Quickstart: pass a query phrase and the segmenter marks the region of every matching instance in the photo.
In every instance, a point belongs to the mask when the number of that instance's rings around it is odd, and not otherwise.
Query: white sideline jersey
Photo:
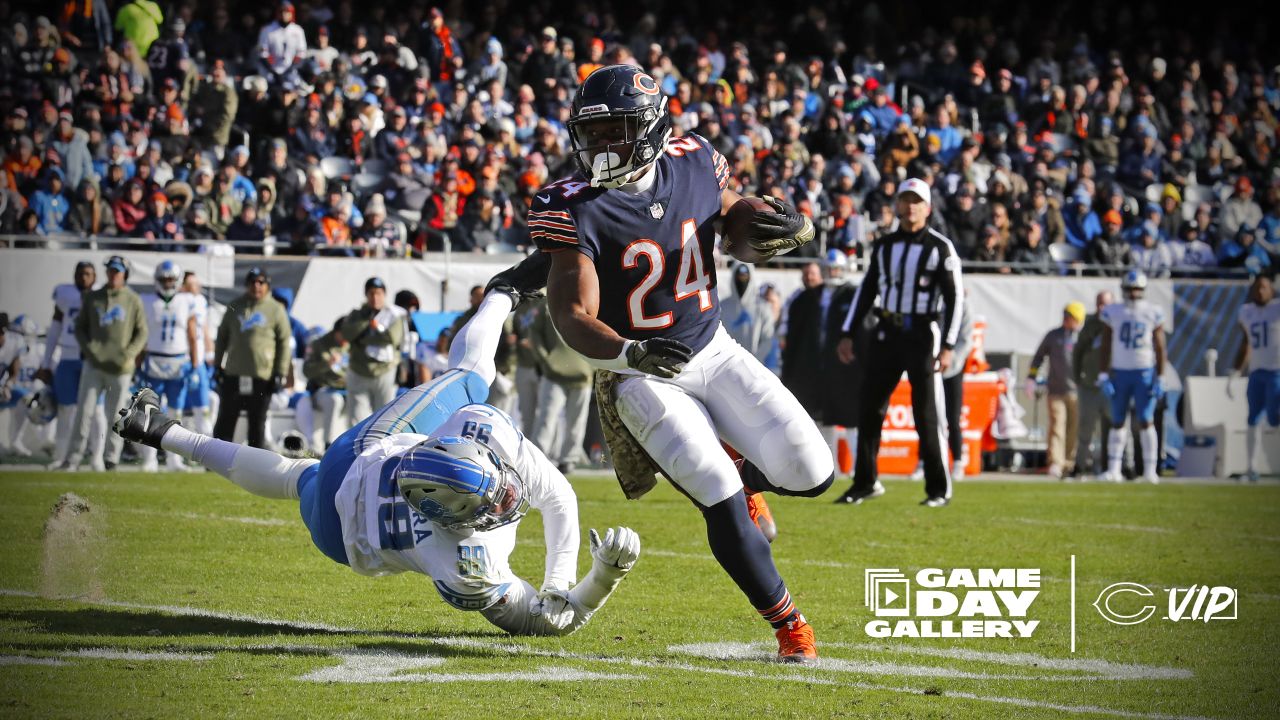
[[[1158,306],[1141,299],[1131,303],[1117,303],[1106,306],[1099,317],[1112,331],[1111,357],[1111,369],[1118,370],[1150,369],[1155,367],[1153,340],[1155,329],[1165,324],[1165,311]]]
[[[56,309],[60,311],[61,316],[62,330],[56,342],[61,351],[61,360],[73,360],[80,359],[80,351],[79,344],[75,336],[75,321],[80,311],[82,302],[82,292],[73,284],[58,284],[53,291],[53,301]],[[52,337],[47,341],[54,341]]]
[[[4,336],[4,344],[0,346],[0,380],[5,377],[10,365],[15,359],[26,356],[28,351],[27,343],[22,335],[14,332],[6,332]]]
[[[196,318],[197,363],[203,363],[205,359],[206,341],[206,330],[209,319],[209,307],[207,298],[203,295],[183,292],[176,296],[187,303],[189,314]]]
[[[1280,299],[1273,299],[1263,307],[1249,301],[1240,307],[1238,314],[1238,321],[1245,334],[1250,347],[1249,364],[1250,372],[1257,370],[1280,371]]]
[[[462,610],[483,610],[499,602],[518,579],[511,571],[508,560],[515,546],[518,521],[484,532],[455,532],[443,530],[409,508],[391,477],[403,454],[429,437],[468,436],[481,440],[515,468],[522,480],[531,506],[543,513],[547,552],[544,586],[568,588],[576,581],[578,534],[576,498],[568,482],[532,442],[527,441],[505,413],[485,404],[471,404],[459,409],[430,436],[408,433],[389,435],[360,454],[349,469],[335,498],[350,567],[360,574],[376,576],[415,570],[431,577],[439,594],[451,605]]]
[[[190,304],[177,293],[167,301],[155,293],[144,293],[141,297],[148,329],[146,352],[164,356],[189,356],[189,344],[187,330],[190,313]]]

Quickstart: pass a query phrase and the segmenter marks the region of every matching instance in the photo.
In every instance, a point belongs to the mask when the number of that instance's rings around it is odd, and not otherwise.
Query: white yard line
[[[533,649],[516,644],[465,637],[435,637],[385,631],[338,627],[324,624],[267,618],[235,613],[226,613],[183,606],[153,605],[113,601],[93,601],[86,604],[127,609],[155,611],[184,616],[215,618],[325,632],[401,638],[425,643],[490,650],[513,654],[673,670],[819,685],[836,685],[849,688],[920,696],[925,690],[915,687],[895,686],[823,677],[814,673],[824,667],[764,672],[753,669],[716,668],[663,660],[614,657]],[[1204,717],[1137,712],[1091,705],[1073,705],[997,695],[986,695],[948,690],[941,696],[1018,707],[1146,720],[1208,720]],[[525,679],[532,681],[547,680],[547,667],[513,679],[518,673],[462,674],[448,681],[459,681]],[[848,660],[828,659],[823,662],[831,670],[842,673],[864,673],[866,665]],[[616,676],[559,668],[560,678],[611,679]],[[0,664],[49,660],[33,664],[53,665],[62,661],[21,656],[0,656]],[[38,597],[34,592],[0,588],[0,596]],[[431,681],[428,674],[408,674],[395,677],[394,681]],[[429,656],[406,656],[406,661],[418,662]],[[240,648],[228,646],[225,651],[234,652]],[[388,682],[393,680],[365,680],[373,682]]]
[[[111,507],[107,510],[112,513],[119,513],[170,518],[220,522],[226,522],[250,525],[276,527],[294,525],[298,523],[275,518],[265,518],[246,516],[227,516],[212,514],[204,514],[189,512],[167,511],[139,508],[131,508]]]

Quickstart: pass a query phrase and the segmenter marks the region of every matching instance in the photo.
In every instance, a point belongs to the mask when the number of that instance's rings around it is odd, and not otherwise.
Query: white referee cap
[[[898,185],[897,194],[899,196],[909,193],[913,194],[922,199],[927,205],[931,206],[931,190],[928,184],[920,178],[909,178]]]

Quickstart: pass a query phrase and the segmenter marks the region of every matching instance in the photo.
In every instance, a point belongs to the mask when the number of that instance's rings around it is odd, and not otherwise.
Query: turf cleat
[[[485,292],[496,291],[506,294],[511,297],[514,307],[519,305],[520,300],[540,297],[542,289],[546,286],[551,262],[551,255],[537,251],[520,262],[496,274],[485,287]]]
[[[746,496],[748,512],[752,520],[761,531],[768,542],[772,543],[777,536],[777,528],[768,505],[762,493],[748,493]]]
[[[779,643],[779,648],[777,658],[780,663],[814,664],[818,663],[818,657],[813,629],[801,615],[798,618],[777,629],[775,633]]]
[[[943,507],[949,505],[949,499],[941,496],[927,498],[920,503],[920,505],[933,508],[936,507]]]
[[[159,396],[150,388],[143,388],[134,394],[125,408],[119,411],[120,418],[115,422],[112,429],[124,439],[158,449],[165,431],[177,422],[163,413],[160,408]]]
[[[885,487],[878,481],[868,490],[857,490],[852,488],[835,500],[835,504],[860,504],[867,500],[877,498],[885,494]]]

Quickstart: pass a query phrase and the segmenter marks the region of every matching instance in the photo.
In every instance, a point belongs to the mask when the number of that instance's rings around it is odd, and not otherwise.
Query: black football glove
[[[814,240],[815,231],[812,221],[789,205],[770,196],[764,196],[761,198],[777,212],[755,211],[749,227],[748,242],[753,249],[762,254],[770,256],[787,252]]]
[[[535,252],[517,264],[500,272],[491,278],[485,289],[485,293],[496,291],[506,294],[512,298],[513,307],[518,306],[522,300],[539,298],[543,295],[542,289],[546,287],[551,261],[550,254],[539,251]]]
[[[626,354],[628,366],[645,373],[668,379],[675,377],[692,357],[692,349],[678,341],[665,338],[654,338],[649,340],[634,342],[629,346]]]

